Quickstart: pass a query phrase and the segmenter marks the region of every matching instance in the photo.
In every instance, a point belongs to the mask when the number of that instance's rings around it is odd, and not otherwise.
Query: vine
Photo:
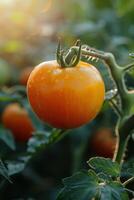
[[[119,162],[117,163],[121,163],[123,158],[124,153],[127,145],[127,143],[130,137],[131,132],[134,128],[134,115],[132,111],[134,96],[134,91],[128,91],[126,87],[124,79],[124,75],[127,70],[129,70],[134,67],[134,63],[130,63],[129,65],[123,66],[118,65],[114,56],[112,53],[100,51],[86,45],[82,45],[82,48],[81,46],[79,40],[76,44],[70,48],[67,53],[62,54],[65,61],[69,58],[76,58],[76,59],[78,63],[78,56],[79,58],[83,56],[87,58],[87,60],[94,60],[98,61],[98,59],[101,59],[105,64],[108,68],[112,76],[112,77],[116,84],[118,96],[119,96],[121,103],[121,111],[119,110],[118,105],[117,105],[110,99],[111,104],[117,112],[118,114],[118,120],[116,128],[117,142],[117,144],[113,160]]]

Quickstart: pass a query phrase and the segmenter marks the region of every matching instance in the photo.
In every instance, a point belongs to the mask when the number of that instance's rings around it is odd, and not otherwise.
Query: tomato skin
[[[98,113],[101,107],[104,100],[104,96],[105,92],[104,83],[98,70],[93,66],[87,63],[80,61],[77,66],[73,67],[63,68],[54,60],[52,61],[42,63],[35,68],[30,75],[27,86],[27,92],[30,103],[34,111],[41,120],[57,128],[62,128],[66,129],[75,128],[85,124],[92,120]]]
[[[96,156],[100,156],[108,158],[113,158],[114,153],[116,144],[116,137],[112,135],[112,130],[108,128],[102,128],[98,130],[93,136],[91,142],[91,148],[94,153],[98,155]]]
[[[28,67],[24,69],[23,69],[20,75],[20,84],[26,86],[27,84],[28,79],[31,73],[34,68],[32,67]]]
[[[32,135],[32,133],[34,130],[32,123],[28,115],[27,111],[23,108],[17,103],[11,103],[13,104],[9,104],[5,109],[2,115],[2,121],[5,127],[12,131],[12,132],[14,136],[17,141],[26,142]]]

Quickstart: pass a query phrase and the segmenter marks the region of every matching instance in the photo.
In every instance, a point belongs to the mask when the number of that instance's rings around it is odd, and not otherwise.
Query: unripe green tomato
[[[11,75],[10,67],[7,62],[1,59],[0,60],[0,86],[3,85],[7,84],[9,81],[11,77],[11,76],[10,73]]]

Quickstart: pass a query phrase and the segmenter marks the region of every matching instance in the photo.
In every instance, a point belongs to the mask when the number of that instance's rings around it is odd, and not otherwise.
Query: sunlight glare
[[[0,0],[0,4],[8,4],[6,5],[14,3],[14,0]]]

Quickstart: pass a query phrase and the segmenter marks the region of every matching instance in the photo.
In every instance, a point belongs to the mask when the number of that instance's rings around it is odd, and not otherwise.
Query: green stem
[[[134,66],[134,62],[132,63],[131,63],[124,67],[123,70],[125,72],[133,68]]]
[[[122,164],[123,160],[123,158],[126,148],[128,141],[130,137],[129,135],[127,138],[122,137],[124,138],[118,138],[117,145],[115,152],[114,159],[112,159],[120,164]]]
[[[134,191],[133,191],[129,189],[125,188],[126,191],[130,193],[134,196]]]
[[[79,62],[81,55],[81,43],[80,41],[76,41],[78,42],[74,45],[77,45],[78,49],[71,48],[67,51],[62,50],[61,48],[60,41],[59,42],[56,55],[57,60],[58,64],[62,67],[75,67]]]
[[[134,177],[131,177],[131,178],[124,182],[123,185],[125,186],[130,183],[134,181]]]
[[[131,68],[133,64],[128,65],[126,68],[124,68],[118,65],[116,62],[115,58],[112,53],[102,52],[87,46],[84,47],[82,47],[81,54],[82,55],[88,58],[97,58],[103,60],[108,67],[109,70],[112,76],[114,81],[115,81],[118,92],[121,102],[122,113],[120,113],[118,109],[114,106],[114,107],[117,111],[119,115],[119,119],[120,125],[118,122],[118,128],[117,126],[118,132],[117,138],[118,140],[117,145],[114,157],[114,160],[121,164],[126,147],[129,137],[131,131],[134,127],[134,118],[132,110],[133,100],[134,94],[128,91],[125,84],[124,77],[124,71],[129,69]],[[77,46],[74,46],[70,48],[70,55],[73,54],[74,51],[78,51],[79,50]]]
[[[113,160],[121,164],[123,159],[124,154],[128,141],[129,140],[131,131],[134,129],[134,115],[132,115],[132,116],[126,119],[124,118],[125,119],[120,119],[117,125],[117,129],[115,130],[119,131],[117,133],[117,144]]]
[[[129,110],[126,111],[125,108],[127,108],[128,103],[129,99],[129,95],[125,85],[123,74],[123,68],[119,66],[116,62],[115,58],[112,53],[102,52],[104,51],[99,51],[95,49],[89,47],[88,49],[82,49],[81,53],[85,56],[91,56],[97,58],[102,59],[109,68],[111,74],[116,84],[118,91],[120,95],[122,106],[122,107],[125,113],[126,112]],[[70,49],[74,49],[78,51],[78,47],[75,46]],[[71,51],[70,52],[71,54]]]
[[[112,98],[111,100],[109,100],[111,105],[119,117],[123,116],[122,115],[122,112],[120,110],[118,106],[114,101]]]

